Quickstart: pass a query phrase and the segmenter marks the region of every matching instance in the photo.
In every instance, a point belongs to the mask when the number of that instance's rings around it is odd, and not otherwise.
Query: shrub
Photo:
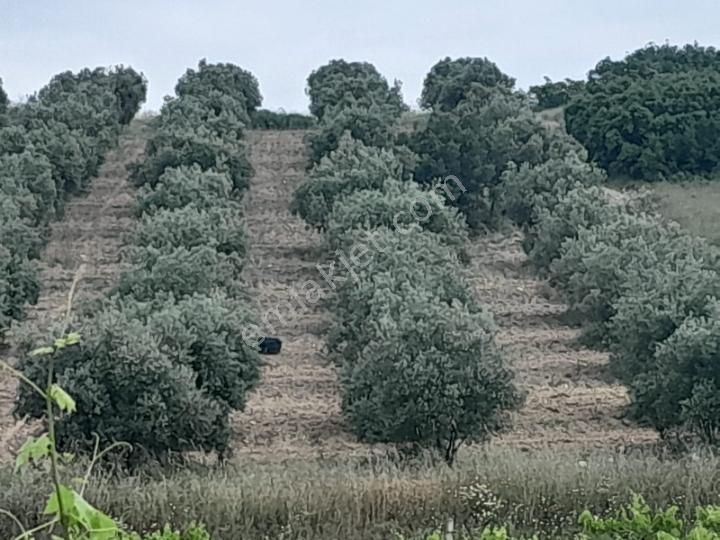
[[[244,305],[222,293],[218,292],[208,295],[194,294],[177,301],[171,298],[150,303],[121,302],[122,311],[130,319],[142,320],[163,351],[176,365],[189,367],[195,375],[195,387],[208,397],[221,404],[225,408],[240,410],[244,408],[248,392],[253,388],[259,379],[259,354],[255,346],[248,345],[255,336],[245,336],[246,329],[254,325],[254,314]]]
[[[572,153],[564,157],[550,159],[535,166],[525,163],[520,165],[514,164],[504,171],[500,180],[501,185],[498,197],[498,204],[503,215],[517,225],[524,226],[533,226],[539,212],[544,209],[551,211],[566,194],[572,189],[602,184],[607,179],[603,171],[584,161],[581,156]]]
[[[0,242],[14,256],[18,256],[22,258],[34,259],[39,257],[43,243],[42,230],[36,227],[30,220],[23,216],[23,211],[18,205],[16,199],[7,197],[0,200]]]
[[[197,387],[197,375],[191,368],[174,361],[168,352],[164,351],[151,331],[142,321],[133,319],[120,311],[113,309],[99,313],[85,322],[79,330],[82,335],[80,344],[59,351],[54,360],[56,382],[77,401],[77,412],[61,417],[57,425],[57,441],[64,449],[73,446],[92,448],[94,434],[98,435],[103,446],[118,440],[134,444],[136,454],[148,453],[155,456],[163,456],[172,451],[205,450],[225,450],[228,440],[227,411]],[[45,411],[42,401],[27,386],[21,385],[14,414],[41,418]],[[31,380],[43,385],[47,377],[47,361],[43,356],[28,356],[21,359],[20,370]]]
[[[3,82],[1,77],[0,80],[0,116],[5,114],[9,105],[9,100],[7,94],[3,88]],[[2,118],[0,118],[0,127],[2,124]]]
[[[320,230],[324,229],[336,198],[364,189],[381,189],[385,182],[394,181],[405,176],[403,163],[391,150],[370,147],[346,133],[339,139],[337,149],[324,158],[310,170],[308,179],[295,191],[290,208],[293,214],[298,215],[309,225]]]
[[[509,94],[514,88],[515,80],[502,72],[497,65],[486,58],[475,58],[467,57],[453,60],[447,57],[433,66],[425,79],[420,102],[421,108],[447,112],[452,110],[472,92],[476,95],[488,95],[497,92]]]
[[[88,177],[88,163],[77,138],[73,134],[66,125],[53,121],[47,122],[33,122],[29,128],[17,125],[8,126],[0,132],[0,154],[17,153],[22,153],[30,148],[45,156],[52,166],[52,176],[58,196],[56,207],[62,208],[61,200],[69,193],[76,193],[83,188]]]
[[[24,254],[11,252],[4,244],[5,238],[0,245],[0,332],[9,327],[10,320],[21,320],[26,303],[35,303],[38,299],[40,287],[35,266]]]
[[[472,311],[460,303],[446,304],[430,289],[423,287],[415,288],[404,282],[397,283],[391,274],[378,274],[377,281],[389,298],[370,304],[370,317],[382,323],[368,329],[368,344],[357,363],[344,365],[340,375],[343,391],[342,408],[357,436],[363,441],[415,445],[440,450],[447,462],[452,463],[459,447],[463,444],[487,439],[507,424],[507,411],[517,408],[521,401],[512,383],[512,372],[503,365],[502,357],[494,343],[492,320],[485,314]]]
[[[537,109],[542,110],[560,107],[567,105],[574,97],[583,91],[585,82],[581,81],[575,81],[570,79],[554,82],[546,76],[544,84],[532,86],[529,89],[530,94],[534,97],[537,103]]]
[[[202,98],[194,95],[186,95],[176,98],[166,98],[156,122],[160,131],[167,129],[179,129],[193,130],[197,125],[207,129],[214,135],[220,138],[226,138],[232,141],[240,139],[244,136],[244,132],[250,121],[245,109],[238,105],[237,101],[228,96],[220,96],[216,99],[222,105],[219,110],[209,106]]]
[[[306,91],[310,99],[310,112],[320,120],[324,120],[326,115],[332,115],[347,107],[371,108],[373,106],[379,106],[385,109],[389,115],[396,118],[408,108],[402,101],[400,84],[397,80],[391,89],[387,81],[372,64],[365,62],[350,62],[340,59],[334,60],[312,72],[308,78]]]
[[[202,170],[200,166],[196,164],[191,166],[167,167],[152,188],[146,184],[139,190],[136,210],[138,214],[151,214],[164,209],[179,209],[191,204],[197,208],[210,209],[229,199],[232,194],[233,184],[228,174],[224,172],[216,172],[212,170]]]
[[[661,47],[653,46],[634,52],[621,62],[603,61],[590,74],[585,88],[567,108],[565,114],[568,131],[587,147],[591,157],[612,174],[654,180],[678,173],[701,174],[715,171],[720,165],[720,107],[717,96],[720,92],[720,77],[717,73],[720,55],[715,49],[689,45],[682,49],[666,45]]]
[[[720,296],[720,275],[718,271],[720,260],[717,250],[702,240],[687,236],[680,242],[676,251],[670,253],[656,266],[640,276],[636,276],[625,284],[620,297],[613,305],[614,315],[608,325],[611,355],[610,364],[615,374],[626,384],[651,367],[657,346],[671,335],[688,316],[705,314],[708,298]]]
[[[132,242],[135,246],[155,248],[162,251],[178,247],[192,248],[203,246],[208,246],[223,254],[235,254],[241,257],[245,256],[247,249],[243,217],[239,204],[228,201],[220,205],[203,207],[192,203],[181,208],[160,210],[144,218],[133,234]]]
[[[387,108],[373,105],[366,107],[351,106],[342,109],[320,122],[319,129],[310,136],[311,158],[310,165],[320,162],[322,158],[328,156],[339,147],[340,141],[344,134],[349,132],[352,137],[368,146],[391,149],[394,142],[394,132],[395,118],[389,114]]]
[[[605,189],[596,186],[586,187],[577,185],[558,200],[552,209],[545,207],[540,208],[535,219],[535,225],[528,230],[523,241],[523,247],[535,269],[543,275],[547,273],[553,260],[560,257],[561,247],[566,240],[576,238],[579,231],[610,222],[618,218],[619,213],[626,211],[626,206],[618,203],[613,203]]]
[[[578,231],[576,238],[566,241],[561,248],[561,256],[552,262],[550,269],[550,283],[561,290],[570,307],[570,311],[583,320],[593,323],[585,334],[590,342],[603,342],[606,336],[606,324],[614,314],[613,306],[622,294],[626,284],[636,279],[641,280],[645,274],[662,264],[670,254],[686,249],[690,258],[701,246],[688,244],[688,237],[683,235],[677,226],[663,223],[655,215],[633,215],[621,213],[614,221]]]
[[[335,308],[337,321],[331,332],[330,348],[340,367],[342,407],[354,433],[362,440],[437,449],[450,464],[462,444],[486,439],[506,424],[508,411],[519,406],[521,399],[512,382],[512,372],[504,366],[502,356],[494,342],[494,324],[490,315],[475,305],[461,279],[455,257],[446,247],[437,245],[435,237],[415,229],[407,235],[381,229],[364,235],[363,243],[356,244],[352,251],[366,253],[368,258],[356,271],[358,277],[339,288]]]
[[[426,287],[448,305],[458,302],[464,305],[473,305],[473,299],[459,269],[458,255],[455,250],[438,242],[437,238],[422,231],[419,226],[415,225],[404,235],[385,228],[357,232],[347,250],[347,255],[352,265],[353,273],[340,283],[330,304],[336,323],[332,327],[328,337],[328,347],[336,364],[353,364],[360,358],[371,334],[366,327],[377,323],[369,315],[369,310],[374,301],[382,301],[386,296],[375,276],[382,274],[393,280],[404,281],[415,287]]]
[[[114,93],[118,101],[119,117],[119,122],[124,125],[128,125],[139,111],[147,96],[147,81],[143,74],[139,73],[130,67],[118,66],[110,70],[109,75]]]
[[[179,299],[197,293],[208,293],[219,288],[236,293],[239,286],[238,282],[243,260],[238,254],[229,255],[223,254],[208,246],[200,246],[191,248],[184,247],[159,249],[151,247],[138,247],[131,249],[130,261],[134,265],[133,269],[123,274],[116,289],[117,294],[131,297],[141,301],[151,300],[157,297],[170,294]]]
[[[208,127],[200,125],[190,129],[172,125],[157,132],[148,143],[144,162],[135,168],[132,174],[132,180],[136,186],[148,185],[153,188],[167,168],[196,165],[206,171],[212,169],[227,173],[231,178],[233,189],[240,191],[246,188],[253,171],[247,157],[247,150],[241,141],[233,140],[213,134]]]
[[[175,88],[176,95],[181,96],[192,95],[206,100],[214,106],[218,106],[215,98],[230,97],[242,104],[246,112],[252,112],[262,104],[262,97],[260,93],[258,81],[253,74],[231,63],[223,63],[209,64],[203,59],[199,61],[197,70],[189,69],[179,80]]]
[[[720,377],[719,361],[720,341],[720,303],[714,301],[708,307],[707,312],[688,317],[668,339],[658,345],[654,366],[634,379],[631,385],[633,404],[636,414],[647,421],[662,432],[673,427],[685,425],[694,431],[707,443],[714,444],[720,440]]]
[[[20,210],[19,214],[20,218],[38,226],[47,224],[53,218],[57,195],[56,187],[52,177],[52,169],[50,163],[43,155],[33,150],[26,150],[17,154],[8,154],[0,156],[0,190],[6,198],[11,198]]]
[[[296,113],[287,113],[281,110],[277,112],[263,109],[254,112],[251,116],[251,124],[254,129],[284,130],[309,129],[314,128],[316,124],[316,119],[312,116]]]
[[[578,150],[579,146],[562,132],[547,130],[530,110],[522,96],[494,93],[489,97],[473,93],[449,112],[438,110],[431,113],[426,129],[415,134],[410,147],[420,157],[415,173],[416,180],[422,183],[430,183],[450,175],[457,177],[462,184],[462,193],[458,193],[455,203],[465,214],[471,228],[477,230],[495,224],[498,218],[496,200],[502,191],[501,182],[503,172],[510,163],[536,165],[553,158],[561,158]]]
[[[454,209],[446,205],[442,197],[434,191],[423,190],[415,183],[386,181],[381,190],[370,189],[357,191],[339,198],[334,204],[325,229],[324,238],[330,249],[334,250],[350,245],[354,234],[358,229],[368,230],[383,227],[396,230],[402,233],[409,230],[409,226],[416,224],[429,233],[436,234],[438,241],[446,245],[462,248],[467,238],[465,219]]]

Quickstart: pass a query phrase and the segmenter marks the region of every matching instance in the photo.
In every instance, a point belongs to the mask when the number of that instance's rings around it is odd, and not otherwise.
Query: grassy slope
[[[715,244],[720,245],[720,179],[713,182],[662,183],[648,184],[644,186],[652,191],[657,201],[660,212],[669,219],[676,221],[690,232],[707,238]]]

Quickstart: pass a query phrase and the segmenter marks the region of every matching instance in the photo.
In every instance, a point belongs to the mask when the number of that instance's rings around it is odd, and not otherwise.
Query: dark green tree
[[[496,93],[510,94],[514,88],[515,80],[502,72],[496,64],[486,58],[475,58],[469,57],[454,59],[447,57],[433,66],[425,79],[420,102],[421,108],[439,111],[451,111],[462,101],[468,98],[470,94],[487,97]]]

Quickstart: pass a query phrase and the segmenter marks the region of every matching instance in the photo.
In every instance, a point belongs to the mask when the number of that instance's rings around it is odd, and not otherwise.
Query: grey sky
[[[415,107],[424,77],[431,65],[444,56],[488,56],[525,88],[547,76],[580,78],[605,55],[616,58],[649,42],[686,43],[696,41],[704,45],[720,46],[720,0],[529,0],[361,1],[324,0],[296,2],[267,0],[237,1],[128,0],[111,2],[100,0],[3,0],[0,9],[0,76],[12,100],[39,89],[53,74],[68,69],[122,63],[143,71],[151,83],[147,108],[157,109],[182,73],[201,58],[236,63],[258,76],[266,108],[305,111],[308,105],[304,90],[307,73],[332,58],[372,61],[387,78],[403,80],[405,100]]]

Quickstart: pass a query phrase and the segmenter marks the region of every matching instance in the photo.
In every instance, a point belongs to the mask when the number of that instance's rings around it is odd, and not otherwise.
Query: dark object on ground
[[[270,337],[265,337],[261,339],[259,344],[260,354],[276,354],[280,353],[282,345],[282,341],[278,338]]]

